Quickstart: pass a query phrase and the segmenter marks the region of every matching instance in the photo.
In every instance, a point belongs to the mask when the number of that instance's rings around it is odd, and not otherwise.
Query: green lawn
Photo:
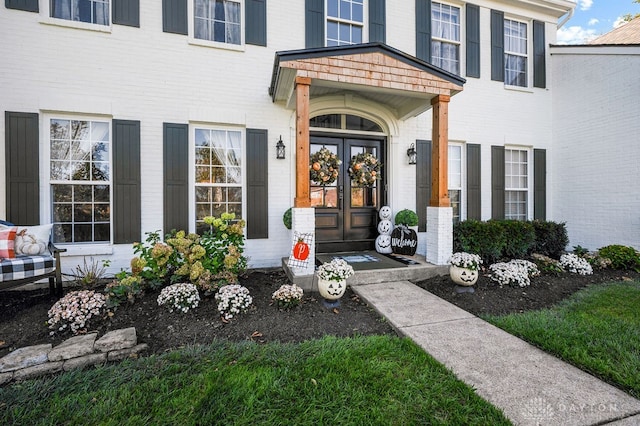
[[[640,397],[640,325],[640,282],[606,284],[589,287],[577,293],[568,300],[551,309],[497,317],[485,317],[484,319],[505,330],[589,372],[626,391],[636,398]]]
[[[477,396],[470,387],[459,381],[446,369],[409,340],[386,336],[341,339],[330,337],[298,344],[215,343],[207,347],[193,347],[157,356],[34,380],[0,388],[0,424],[96,424],[111,425],[134,424],[228,424],[251,425],[260,424],[307,425],[330,424],[439,424],[492,425],[509,424],[500,411]]]

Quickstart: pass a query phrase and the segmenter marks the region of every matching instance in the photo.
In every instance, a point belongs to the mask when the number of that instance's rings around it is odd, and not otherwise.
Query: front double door
[[[316,250],[320,253],[347,251],[359,251],[373,249],[377,235],[377,213],[381,204],[385,202],[384,140],[312,135],[310,139],[310,151],[312,155],[324,147],[339,157],[342,162],[337,180],[331,184],[323,186],[311,181],[310,193],[312,206],[315,210],[316,232]],[[359,186],[350,179],[349,169],[352,157],[364,152],[374,155],[382,165],[378,179],[372,186]]]

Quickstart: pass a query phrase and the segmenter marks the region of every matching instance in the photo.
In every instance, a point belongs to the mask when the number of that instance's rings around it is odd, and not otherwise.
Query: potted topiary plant
[[[287,209],[283,215],[283,222],[286,228],[290,230],[291,230],[292,226],[292,209],[290,208],[288,209]]]
[[[413,210],[407,209],[403,209],[398,212],[395,217],[395,225],[403,225],[408,227],[412,229],[417,232],[418,220],[418,216]]]

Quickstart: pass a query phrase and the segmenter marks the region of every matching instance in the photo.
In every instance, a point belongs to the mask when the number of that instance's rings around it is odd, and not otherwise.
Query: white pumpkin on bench
[[[5,221],[0,221],[0,290],[7,289],[43,279],[48,278],[51,293],[62,294],[62,283],[59,253],[66,251],[66,249],[58,249],[51,241],[51,231],[53,225],[25,226],[17,226]]]

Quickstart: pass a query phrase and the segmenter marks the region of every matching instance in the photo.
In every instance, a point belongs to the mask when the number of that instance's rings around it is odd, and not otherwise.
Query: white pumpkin
[[[43,242],[36,239],[36,237],[30,234],[26,234],[23,230],[23,232],[17,235],[15,239],[15,249],[18,254],[31,255],[36,255],[44,253],[46,249],[46,243]]]
[[[375,243],[376,251],[379,253],[384,254],[388,254],[392,253],[391,240],[391,235],[381,234],[376,238]]]
[[[379,233],[383,235],[390,235],[392,232],[392,224],[390,220],[383,220],[381,221],[380,221],[377,228]]]
[[[382,206],[379,212],[380,219],[385,220],[390,220],[392,215],[392,211],[390,207],[391,206]]]

